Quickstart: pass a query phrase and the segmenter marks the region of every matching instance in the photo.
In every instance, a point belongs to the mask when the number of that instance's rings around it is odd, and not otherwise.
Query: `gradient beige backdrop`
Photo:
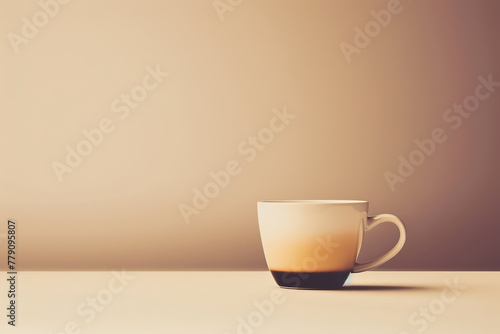
[[[495,1],[401,1],[401,12],[347,63],[339,44],[354,44],[355,28],[374,20],[370,12],[387,8],[389,1],[336,1],[244,0],[219,16],[211,0],[183,1],[74,1],[60,5],[57,13],[15,52],[8,37],[10,33],[22,34],[23,16],[30,20],[41,10],[36,1],[1,1],[0,12],[2,43],[0,142],[2,161],[0,165],[0,249],[5,249],[7,218],[15,218],[19,227],[18,270],[68,269],[265,269],[257,222],[256,201],[262,199],[369,199],[371,213],[395,213],[407,224],[408,240],[404,250],[383,269],[450,269],[499,270],[500,131],[500,87],[455,131],[442,118],[445,111],[474,92],[480,75],[500,81],[499,3]],[[400,155],[407,157],[416,147],[413,140],[428,138],[435,127],[443,128],[449,138],[392,192],[385,179],[385,171],[397,172]],[[180,203],[191,205],[194,190],[210,182],[209,172],[222,170],[231,159],[240,163],[241,173],[231,178],[228,186],[186,224],[179,210]],[[64,162],[67,146],[74,148],[84,137],[81,130],[95,128],[106,117],[116,126],[73,172],[65,174],[61,183],[50,165],[55,161]],[[110,108],[113,101],[142,83],[147,67],[157,67],[170,74],[123,120]],[[269,125],[275,109],[284,109],[297,116],[249,163],[237,147]],[[381,254],[395,242],[398,233],[389,225],[370,232],[362,252],[363,260]]]

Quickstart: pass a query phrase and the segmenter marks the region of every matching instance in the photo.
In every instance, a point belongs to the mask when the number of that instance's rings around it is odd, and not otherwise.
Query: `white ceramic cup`
[[[354,200],[277,200],[275,201],[261,201],[257,202],[259,227],[267,265],[278,285],[284,287],[314,289],[338,289],[344,284],[350,273],[357,273],[374,268],[386,262],[395,256],[402,248],[406,239],[406,232],[405,227],[401,220],[394,215],[383,214],[368,218],[368,201]],[[385,254],[369,262],[363,263],[356,263],[365,232],[384,222],[389,222],[394,224],[398,227],[400,236],[395,246]]]

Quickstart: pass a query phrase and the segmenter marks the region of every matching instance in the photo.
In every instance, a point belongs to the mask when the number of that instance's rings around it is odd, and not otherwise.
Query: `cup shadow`
[[[345,286],[335,291],[430,291],[434,290],[439,289],[438,287],[420,286],[386,285],[349,285]]]
[[[415,286],[393,285],[350,285],[337,288],[306,288],[288,287],[280,286],[281,288],[286,289],[295,290],[318,291],[421,291],[435,291],[442,290],[443,287],[431,286]]]

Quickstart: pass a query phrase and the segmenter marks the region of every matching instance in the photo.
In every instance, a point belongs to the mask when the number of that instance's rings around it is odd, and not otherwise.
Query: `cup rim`
[[[259,200],[258,203],[275,204],[334,204],[338,205],[345,204],[349,205],[354,204],[366,204],[369,202],[366,200]]]

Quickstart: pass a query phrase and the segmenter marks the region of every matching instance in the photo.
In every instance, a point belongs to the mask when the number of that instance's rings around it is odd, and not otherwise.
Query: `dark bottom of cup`
[[[288,288],[311,289],[318,289],[325,290],[340,289],[343,285],[349,276],[350,271],[315,272],[289,272],[270,270],[276,282],[279,286]]]

